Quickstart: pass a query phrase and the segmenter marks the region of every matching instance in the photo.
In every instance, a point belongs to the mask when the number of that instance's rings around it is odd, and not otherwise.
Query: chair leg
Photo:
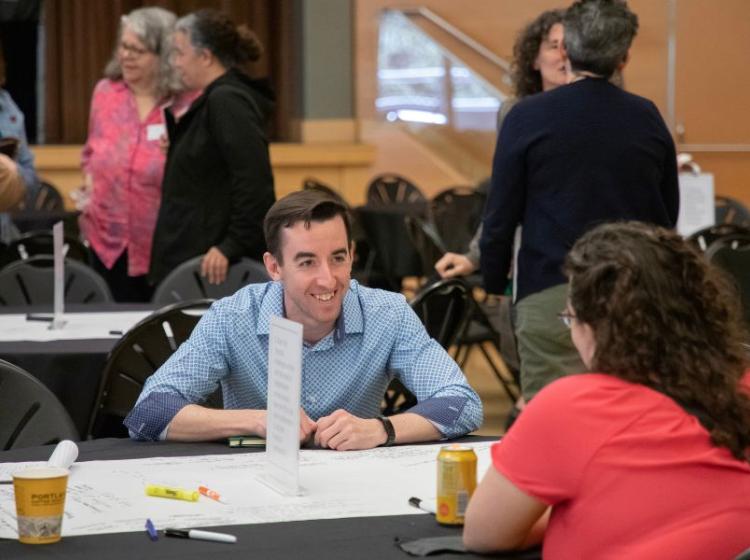
[[[514,378],[496,347],[495,352],[497,355],[497,361],[494,360],[485,347],[485,343],[479,343],[478,345],[481,351],[496,377],[513,403],[520,397],[520,390],[516,390]],[[488,343],[494,348],[493,342]]]

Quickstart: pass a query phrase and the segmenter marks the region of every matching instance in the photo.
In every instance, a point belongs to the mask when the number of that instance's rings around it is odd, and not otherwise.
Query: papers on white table
[[[277,491],[287,495],[296,495],[300,493],[299,480],[299,436],[303,325],[278,316],[272,316],[270,322],[268,367],[266,468],[261,480]]]
[[[17,341],[38,341],[90,339],[119,338],[133,326],[153,312],[149,311],[131,311],[127,312],[68,313],[64,315],[66,323],[63,329],[49,330],[50,322],[45,321],[27,320],[26,314],[0,314],[0,342]],[[42,314],[48,317],[52,314]]]
[[[397,446],[364,451],[342,452],[323,450],[300,450],[300,481],[306,491],[305,496],[282,496],[256,480],[266,463],[266,453],[256,453],[74,463],[71,468],[62,534],[68,536],[121,532],[143,531],[146,518],[150,518],[157,528],[193,528],[225,525],[424,513],[408,505],[407,499],[413,495],[430,501],[436,498],[437,453],[442,444],[418,446]],[[149,483],[195,489],[202,484],[218,492],[227,503],[220,503],[201,496],[197,503],[145,496],[144,488]],[[0,538],[16,538],[16,519],[12,485],[0,485]],[[480,480],[490,463],[489,448],[492,442],[479,442],[473,445],[478,457],[478,475]],[[0,463],[0,479],[9,479],[13,472],[38,463]]]

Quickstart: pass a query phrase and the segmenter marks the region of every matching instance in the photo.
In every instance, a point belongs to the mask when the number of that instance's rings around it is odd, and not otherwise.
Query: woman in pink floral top
[[[149,301],[152,290],[145,277],[149,267],[152,239],[161,198],[161,187],[165,158],[162,146],[166,142],[163,111],[168,105],[178,114],[185,111],[198,93],[178,93],[179,83],[169,64],[170,37],[175,20],[175,15],[161,8],[142,8],[122,17],[118,44],[113,57],[105,71],[105,78],[96,85],[92,98],[88,138],[82,154],[82,165],[90,198],[81,217],[81,230],[91,246],[93,265],[106,279],[116,301]]]

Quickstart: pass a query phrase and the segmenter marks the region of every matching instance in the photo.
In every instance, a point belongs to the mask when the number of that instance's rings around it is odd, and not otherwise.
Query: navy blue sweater
[[[655,105],[647,99],[628,93],[604,80],[587,78],[549,92],[528,97],[517,104],[507,116],[500,132],[493,163],[492,181],[485,210],[483,234],[480,243],[482,272],[487,290],[492,293],[502,293],[506,287],[512,256],[513,237],[517,225],[522,224],[522,239],[518,259],[517,300],[566,281],[561,269],[565,254],[583,233],[600,223],[617,220],[638,220],[672,228],[676,224],[679,202],[675,149],[672,138]]]

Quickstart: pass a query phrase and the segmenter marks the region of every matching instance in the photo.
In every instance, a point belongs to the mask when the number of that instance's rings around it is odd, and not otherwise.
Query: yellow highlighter
[[[170,487],[151,484],[146,486],[145,491],[146,495],[150,496],[174,499],[196,502],[199,498],[199,492],[174,487]]]

